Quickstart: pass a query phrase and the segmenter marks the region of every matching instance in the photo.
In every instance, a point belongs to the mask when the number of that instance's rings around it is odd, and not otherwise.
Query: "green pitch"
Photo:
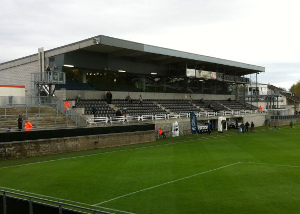
[[[153,143],[141,144],[123,147],[102,149],[19,160],[5,161],[0,161],[0,189],[13,191],[116,213],[149,214],[196,214],[203,213],[242,214],[247,213],[251,214],[300,213],[300,125],[291,129],[287,127],[280,127],[275,131],[268,127],[264,127],[257,129],[252,133],[239,134],[235,129],[222,133],[213,132],[211,136],[205,134],[161,139]]]

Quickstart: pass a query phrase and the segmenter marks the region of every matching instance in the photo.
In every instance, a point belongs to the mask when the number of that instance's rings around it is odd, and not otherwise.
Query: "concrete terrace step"
[[[55,128],[76,127],[75,123],[64,115],[60,113],[57,115],[56,108],[44,106],[42,107],[27,107],[27,119],[26,116],[26,107],[8,107],[4,108],[0,108],[0,131],[7,130],[9,126],[13,129],[17,129],[17,121],[18,115],[22,115],[23,120],[28,119],[32,123],[34,127],[40,129]]]

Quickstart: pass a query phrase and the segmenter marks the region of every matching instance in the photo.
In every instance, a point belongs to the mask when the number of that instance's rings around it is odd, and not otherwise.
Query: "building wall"
[[[6,85],[0,85],[0,107],[1,105],[10,104],[24,104],[25,102],[25,88],[24,86]],[[10,99],[11,97],[11,101]]]
[[[258,115],[244,115],[243,120],[244,125],[247,121],[250,124],[252,122],[254,123],[255,127],[263,126],[266,125],[266,114],[262,114]]]
[[[3,143],[0,144],[0,160],[19,158],[32,157],[53,154],[93,149],[109,147],[113,147],[132,144],[150,142],[155,141],[155,131],[138,131],[140,132],[135,132],[101,135],[74,137],[40,140],[19,142],[15,142]]]
[[[1,76],[0,81],[0,85],[24,85],[25,87],[25,95],[26,97],[30,97],[33,93],[31,78],[32,78],[31,73],[38,73],[39,71],[39,65],[38,61],[34,61],[26,64],[19,65],[15,67],[11,67],[6,69],[0,70],[0,74]]]

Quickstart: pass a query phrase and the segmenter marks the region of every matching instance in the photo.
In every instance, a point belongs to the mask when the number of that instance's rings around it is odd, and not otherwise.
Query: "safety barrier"
[[[32,196],[21,193],[11,192],[13,191],[0,190],[0,202],[0,206],[2,204],[1,208],[0,213],[6,214],[13,213],[39,214],[44,214],[48,213],[55,214],[84,214],[88,213],[99,214],[112,214],[114,213],[99,210],[66,203],[61,202],[43,198]]]
[[[164,120],[175,119],[188,118],[190,117],[190,113],[181,113],[177,114],[162,114],[152,115],[130,116],[100,117],[91,118],[87,119],[87,124],[101,124],[101,123],[105,124],[117,122],[121,122],[125,123],[126,122],[137,121],[142,121]],[[199,118],[205,118],[219,116],[224,116],[243,115],[256,114],[260,113],[256,110],[236,110],[234,111],[229,111],[209,112],[195,112],[196,117]]]

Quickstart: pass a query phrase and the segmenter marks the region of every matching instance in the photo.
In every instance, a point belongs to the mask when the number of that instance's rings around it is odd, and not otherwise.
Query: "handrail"
[[[7,203],[6,202],[5,198],[8,196],[7,193],[15,196],[19,196],[20,198],[18,199],[24,199],[24,197],[27,198],[29,204],[33,202],[33,200],[37,200],[46,203],[44,204],[50,206],[50,204],[46,204],[47,203],[51,203],[51,206],[56,206],[58,207],[60,211],[64,209],[64,207],[68,207],[78,209],[95,213],[108,214],[114,214],[114,213],[98,210],[86,207],[84,207],[67,203],[60,202],[48,199],[38,197],[24,194],[22,193],[18,193],[10,191],[2,190],[0,188],[0,193],[1,191],[4,199],[3,200],[4,203]],[[5,209],[7,205],[5,204],[3,204],[3,209],[5,212],[3,213],[6,213],[6,209]]]
[[[26,112],[25,116],[27,117],[28,115],[28,108],[27,104],[8,104],[8,103],[4,105],[5,109],[5,117],[7,114],[6,115],[7,110],[7,106],[13,107],[14,106],[25,106],[25,111],[26,109],[25,113]]]
[[[173,119],[188,118],[190,117],[190,113],[182,113],[178,114],[166,114],[148,115],[144,115],[138,116],[140,115],[132,116],[125,116],[127,117],[121,116],[114,116],[109,118],[107,117],[92,117],[87,119],[86,122],[88,124],[97,124],[102,122],[107,123],[110,121],[111,123],[116,122],[128,122],[134,120],[140,121],[153,120],[166,120]],[[205,112],[203,111],[199,112],[195,112],[196,118],[207,117],[222,116],[241,115],[256,114],[260,113],[256,110],[233,110],[231,111],[223,111],[215,112],[209,111]]]

